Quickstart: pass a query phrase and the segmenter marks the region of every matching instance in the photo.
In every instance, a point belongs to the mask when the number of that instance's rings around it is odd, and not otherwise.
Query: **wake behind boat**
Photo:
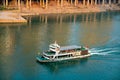
[[[49,45],[49,50],[48,51],[44,51],[40,56],[40,54],[36,57],[37,61],[42,62],[54,62],[66,60],[70,60],[79,58],[83,58],[87,57],[91,55],[88,50],[89,50],[87,47],[74,45],[69,46],[65,46],[61,47],[55,42],[55,43]]]

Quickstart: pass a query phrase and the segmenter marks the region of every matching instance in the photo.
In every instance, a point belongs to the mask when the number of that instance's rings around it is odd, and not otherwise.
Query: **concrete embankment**
[[[20,15],[18,14],[20,13],[7,12],[0,12],[0,23],[26,23],[28,21],[25,19]]]

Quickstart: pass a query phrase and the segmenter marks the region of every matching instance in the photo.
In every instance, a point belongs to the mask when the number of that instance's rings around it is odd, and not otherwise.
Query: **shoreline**
[[[119,11],[120,10],[120,6],[114,4],[110,5],[106,4],[107,5],[93,5],[85,6],[81,5],[77,6],[65,6],[61,7],[57,6],[49,6],[47,9],[35,7],[30,9],[24,8],[24,7],[20,9],[20,13],[21,12],[20,14],[23,16],[34,15],[49,14],[67,14],[80,13],[84,13],[99,12],[113,11],[117,11],[115,10]]]
[[[21,14],[22,16],[35,15],[48,14],[67,14],[80,13],[84,13],[97,12],[102,12],[106,10],[101,10],[97,7],[81,7],[83,8],[79,7],[81,8],[77,7],[62,7],[64,8],[59,7],[53,8],[55,7],[50,7],[46,9],[40,8],[32,8],[31,10],[27,10],[23,8],[23,10],[21,10]],[[24,12],[23,13],[23,11],[24,11]]]
[[[7,23],[27,23],[27,20],[23,18],[20,14],[21,13],[15,13],[11,11],[1,11],[0,14],[0,23],[4,23],[2,24]]]
[[[93,12],[97,13],[99,12],[114,11],[119,11],[120,9],[120,7],[115,5],[107,5],[101,6],[103,5],[98,5],[96,6],[77,6],[79,7],[69,6],[62,7],[48,6],[50,7],[46,9],[42,8],[34,8],[30,9],[24,8],[24,7],[19,10],[9,10],[5,11],[5,10],[0,12],[0,23],[27,23],[27,20],[22,17],[25,16],[37,15],[48,14],[67,14],[82,13],[89,13]]]

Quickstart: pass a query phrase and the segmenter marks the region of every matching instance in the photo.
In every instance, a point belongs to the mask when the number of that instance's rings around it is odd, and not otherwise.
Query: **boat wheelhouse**
[[[88,50],[89,50],[87,47],[74,45],[69,46],[65,46],[61,47],[55,42],[54,44],[50,44],[49,46],[49,50],[45,51],[40,55],[39,55],[36,57],[37,61],[42,62],[55,62],[59,61],[68,60],[79,58],[84,58],[90,56],[90,54]]]

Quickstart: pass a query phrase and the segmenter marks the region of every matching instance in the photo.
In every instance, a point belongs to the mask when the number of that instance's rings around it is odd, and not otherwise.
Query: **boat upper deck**
[[[65,46],[60,48],[60,51],[68,50],[79,49],[81,48],[81,46],[73,45],[69,46]]]
[[[71,52],[82,50],[82,48],[83,48],[85,47],[74,45],[70,45],[72,46],[66,46],[60,47],[60,50],[59,55],[64,55],[73,54]],[[55,52],[51,51],[50,52],[49,50],[42,53],[45,55],[50,56],[55,55]]]

